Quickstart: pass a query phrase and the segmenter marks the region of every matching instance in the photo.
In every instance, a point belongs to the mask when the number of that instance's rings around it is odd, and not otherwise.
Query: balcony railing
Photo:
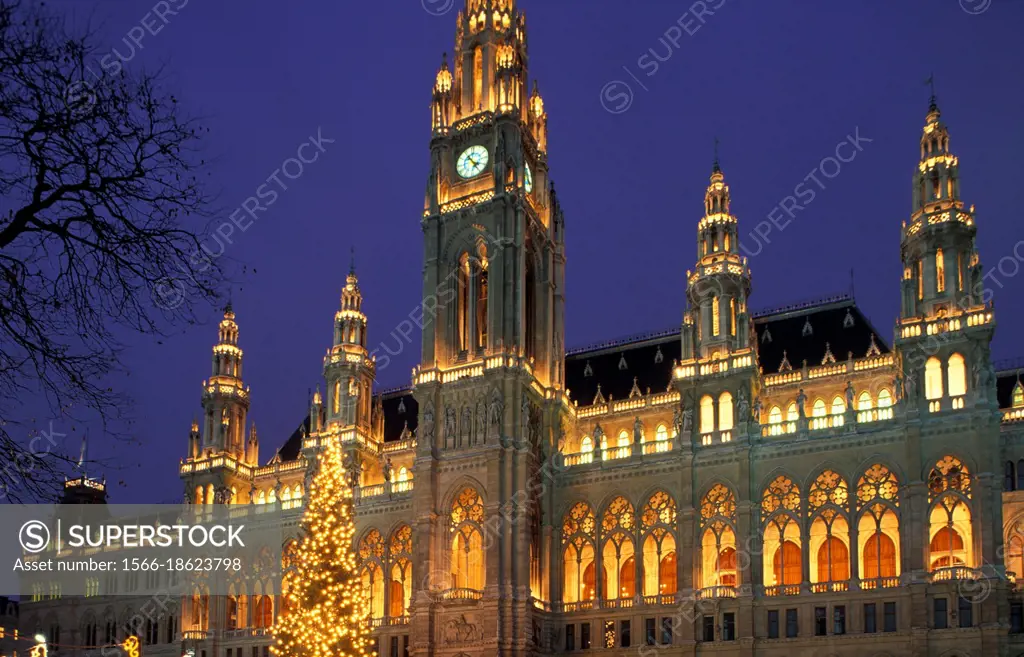
[[[788,421],[786,422],[780,422],[762,425],[762,436],[766,437],[771,436],[776,436],[794,434],[796,431],[796,421]]]
[[[360,497],[365,498],[379,496],[385,493],[385,484],[376,484],[378,485],[364,486],[360,487]]]
[[[602,460],[608,461],[609,460],[613,460],[629,458],[631,455],[631,448],[630,444],[625,446],[602,449]]]
[[[659,440],[643,443],[643,454],[648,455],[658,453],[666,453],[672,451],[674,442],[672,438],[665,440]]]
[[[831,582],[827,582],[811,583],[811,589],[812,593],[844,592],[849,590],[849,581],[833,581]]]
[[[801,585],[777,585],[775,586],[771,586],[765,587],[765,595],[769,597],[784,596],[795,596],[800,594]]]
[[[442,593],[442,598],[446,600],[481,600],[483,596],[483,592],[479,590],[462,588],[454,588],[446,590]]]
[[[970,580],[977,579],[979,575],[978,571],[972,568],[964,566],[953,566],[940,568],[933,570],[931,575],[933,582],[960,580]]]
[[[819,430],[828,428],[843,427],[845,420],[843,414],[831,415],[819,416],[810,418],[810,430]]]
[[[865,579],[860,580],[860,588],[863,590],[873,590],[883,588],[895,588],[899,586],[900,581],[900,577],[879,577],[881,578]]]
[[[868,423],[893,419],[894,415],[894,408],[890,406],[888,407],[876,408],[858,411],[856,417],[858,423]]]
[[[737,592],[735,587],[718,585],[718,586],[705,587],[697,591],[696,598],[703,600],[708,599],[731,598],[737,597]]]
[[[397,481],[392,484],[392,493],[402,493],[412,491],[414,486],[413,480],[409,480],[401,481]]]

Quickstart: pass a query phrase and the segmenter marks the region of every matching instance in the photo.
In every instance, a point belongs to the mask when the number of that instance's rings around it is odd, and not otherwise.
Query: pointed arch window
[[[938,293],[943,293],[945,290],[945,263],[943,251],[940,247],[935,252],[936,274],[936,287]]]
[[[773,406],[769,412],[769,424],[778,424],[782,422],[782,413],[781,409],[777,406]]]
[[[736,310],[735,299],[730,298],[730,335],[735,337],[736,333]],[[726,239],[726,250],[729,250],[728,241],[729,239],[727,234]]]
[[[402,525],[392,533],[389,543],[388,563],[389,579],[389,606],[388,615],[393,618],[408,616],[411,600],[413,576],[412,557],[412,531],[410,526]]]
[[[887,408],[892,406],[893,400],[892,396],[889,390],[884,388],[879,391],[877,404],[879,408]]]
[[[456,310],[457,316],[458,348],[460,352],[467,352],[469,347],[470,305],[470,265],[468,254],[464,253],[460,256],[457,273],[457,297]]]
[[[720,321],[720,298],[716,296],[712,298],[712,336],[716,337],[720,335],[721,328]]]
[[[562,539],[564,568],[563,602],[572,603],[594,600],[597,594],[596,563],[595,556],[596,534],[596,518],[592,508],[585,502],[577,502],[563,518]]]
[[[796,422],[799,418],[799,412],[797,406],[795,402],[791,402],[787,409],[786,418],[788,422]]]
[[[833,470],[825,470],[813,482],[808,492],[808,506],[813,519],[808,536],[810,553],[813,557],[810,562],[810,576],[812,582],[827,582],[846,581],[850,578],[849,545],[849,524],[845,514],[849,500],[849,490],[845,479]]]
[[[358,550],[358,555],[362,564],[360,574],[361,576],[363,595],[369,601],[370,618],[383,618],[385,610],[384,603],[384,592],[385,584],[383,571],[385,547],[383,537],[377,529],[371,529],[360,542]]]
[[[701,578],[703,587],[724,586],[733,587],[739,585],[739,575],[736,563],[736,536],[735,532],[736,512],[736,500],[733,491],[722,484],[714,484],[703,498],[700,506],[701,522],[701,540],[700,547]]]
[[[958,353],[954,353],[949,357],[947,365],[947,377],[950,397],[958,397],[966,394],[966,371],[964,357]]]
[[[636,566],[633,533],[635,529],[635,510],[632,504],[623,497],[619,496],[612,500],[602,516],[601,526],[603,539],[601,559],[602,565],[602,583],[608,584],[604,588],[604,599],[633,598],[636,594]]]
[[[858,396],[857,409],[859,411],[866,411],[872,409],[872,401],[870,393],[868,391],[864,391]]]
[[[675,593],[677,587],[676,545],[674,536],[677,512],[675,500],[662,490],[652,494],[644,506],[641,515],[643,537],[642,542],[642,561],[641,565],[642,595],[665,595]]]
[[[474,344],[475,349],[482,349],[487,347],[488,325],[488,274],[489,268],[486,247],[480,243],[477,247],[477,254],[472,263],[472,282],[475,292],[475,320],[474,325],[475,329]]]
[[[823,417],[827,415],[826,405],[823,399],[819,398],[814,401],[812,408],[812,417]]]
[[[931,569],[959,566],[973,566],[973,552],[972,515],[970,504],[972,490],[970,473],[965,465],[958,458],[947,455],[938,461],[929,474],[928,481],[929,496],[933,503],[929,517],[929,561]]]
[[[483,590],[485,581],[483,533],[484,512],[483,501],[478,492],[472,487],[464,487],[456,496],[452,504],[449,521],[449,530],[452,535],[451,544],[451,588],[456,589]]]
[[[339,415],[341,408],[341,385],[340,378],[333,383],[332,398],[332,411],[334,415]]]
[[[837,396],[833,398],[831,405],[830,413],[833,415],[842,415],[845,411],[845,401],[842,396]]]

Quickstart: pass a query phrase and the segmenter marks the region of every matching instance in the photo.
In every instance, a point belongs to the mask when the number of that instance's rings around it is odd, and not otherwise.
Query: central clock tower
[[[478,641],[460,642],[467,632],[453,632],[458,650],[474,656],[548,654],[542,608],[551,600],[547,586],[552,550],[552,490],[544,467],[556,453],[570,416],[564,384],[564,221],[549,175],[547,159],[547,115],[536,84],[529,86],[526,21],[513,0],[466,0],[457,22],[454,57],[444,56],[432,88],[430,166],[421,223],[424,239],[422,358],[414,373],[414,393],[419,404],[414,505],[417,519],[417,562],[424,569],[421,588],[414,596],[412,619],[416,655],[445,654],[456,647],[442,630],[450,624],[475,627]],[[454,510],[470,488],[483,500],[483,517],[469,520]],[[459,534],[480,531],[483,547],[460,552]],[[463,578],[464,571],[479,566],[481,575]]]

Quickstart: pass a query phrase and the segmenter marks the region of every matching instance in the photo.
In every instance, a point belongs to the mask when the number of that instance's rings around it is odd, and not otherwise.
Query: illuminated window
[[[728,431],[732,429],[734,420],[733,415],[733,402],[732,395],[728,392],[724,392],[719,396],[718,417],[718,427],[720,431]]]
[[[483,54],[481,46],[477,46],[474,50],[473,69],[473,95],[471,111],[475,112],[482,109],[483,83]]]
[[[485,348],[487,341],[488,301],[488,262],[485,248],[481,244],[478,249],[478,254],[473,264],[473,281],[476,293],[475,304],[475,348]]]
[[[712,298],[712,336],[718,337],[720,333],[720,300],[717,296]]]
[[[408,469],[404,466],[401,466],[398,472],[397,479],[398,482],[403,482],[408,481],[410,477]]]
[[[452,535],[451,572],[451,588],[458,589],[483,590],[485,582],[484,555],[482,528],[484,517],[483,500],[473,487],[465,487],[458,494],[453,502],[450,515],[449,530]]]
[[[596,596],[595,552],[596,536],[596,519],[592,508],[585,502],[577,502],[563,518],[562,543],[564,547],[564,574],[563,601],[567,603],[594,600]]]
[[[1017,407],[1024,406],[1024,388],[1020,382],[1018,381],[1014,387],[1012,393],[1012,406]],[[1024,573],[1020,574],[1024,577]]]
[[[341,399],[341,384],[340,379],[334,382],[332,394],[332,412],[336,415],[340,413]]]
[[[825,470],[815,480],[810,487],[807,500],[810,511],[814,514],[808,538],[810,553],[816,557],[810,561],[810,576],[812,582],[846,581],[850,576],[849,551],[849,526],[844,512],[849,502],[849,490],[845,479],[833,470]]]
[[[674,536],[677,511],[674,499],[662,490],[651,495],[641,512],[643,538],[642,571],[643,575],[642,595],[658,595],[675,593],[677,588],[676,546]]]
[[[792,422],[798,420],[799,416],[799,412],[795,402],[791,402],[787,409],[786,417],[787,421]]]
[[[857,406],[857,410],[862,411],[870,410],[872,407],[872,400],[870,395],[868,391],[863,391],[858,398]]]
[[[656,429],[655,438],[657,442],[666,441],[669,439],[667,426],[663,424],[659,424]]]
[[[460,351],[467,351],[469,344],[470,296],[470,267],[468,254],[463,253],[460,259],[457,271],[457,313],[458,347]]]
[[[714,402],[711,396],[707,395],[701,398],[700,407],[700,429],[701,433],[710,433],[714,431]]]
[[[947,377],[949,389],[949,396],[954,397],[961,396],[966,394],[966,373],[965,362],[963,356],[955,352],[948,360],[947,369]]]
[[[593,442],[590,436],[585,435],[581,441],[580,451],[584,453],[593,452]]]
[[[967,468],[958,458],[947,455],[938,461],[929,474],[928,481],[929,498],[932,504],[929,520],[929,561],[931,569],[966,565],[973,566],[972,550],[973,540],[971,511],[969,505],[972,493],[971,477]]]
[[[731,247],[730,235],[727,231],[724,236],[724,249],[725,251],[729,251]]]
[[[734,493],[727,487],[721,484],[715,484],[704,497],[700,505],[701,521],[702,587],[723,586],[738,586],[736,562],[736,537],[734,528],[736,519],[736,501]]]
[[[413,568],[412,563],[412,529],[407,525],[402,525],[393,532],[389,544],[389,553],[388,558],[390,566],[389,601],[389,617],[402,617],[408,615],[411,602]]]
[[[831,405],[831,409],[830,413],[833,415],[842,415],[845,411],[845,402],[842,396],[836,396],[832,401]]]
[[[875,580],[881,578],[893,578],[899,576],[899,547],[900,543],[899,522],[896,513],[899,504],[898,495],[898,481],[888,468],[879,463],[868,468],[857,484],[857,503],[862,512],[858,525],[860,572],[862,580]]]
[[[363,594],[369,601],[371,618],[384,618],[384,584],[383,570],[385,547],[383,537],[377,529],[371,529],[360,542],[358,550],[358,555],[362,565],[361,574]]]
[[[945,266],[943,252],[941,248],[936,250],[935,260],[936,268],[936,278],[937,292],[941,293],[945,291]]]
[[[917,264],[917,282],[918,300],[923,299],[923,261],[918,259]]]
[[[892,406],[893,401],[891,393],[886,389],[882,389],[878,394],[878,408],[886,408]]]
[[[823,417],[827,415],[826,405],[824,400],[819,398],[813,403],[812,410],[812,417]]]
[[[769,412],[769,424],[778,424],[782,422],[782,414],[781,409],[777,406],[773,406]]]
[[[928,400],[932,400],[941,398],[943,394],[942,369],[940,360],[933,356],[928,359],[925,366],[925,395]]]
[[[628,430],[621,430],[618,436],[617,443],[617,447],[628,447],[630,444],[630,436]]]
[[[636,576],[635,553],[633,534],[635,530],[635,510],[631,503],[620,495],[612,500],[602,517],[601,526],[604,541],[602,551],[602,583],[608,583],[603,592],[605,599],[631,598],[636,595]]]
[[[962,253],[958,252],[957,255],[957,285],[958,291],[963,291],[963,272]]]
[[[736,334],[736,312],[735,299],[730,299],[730,335],[735,336]],[[728,236],[727,239],[728,242]]]

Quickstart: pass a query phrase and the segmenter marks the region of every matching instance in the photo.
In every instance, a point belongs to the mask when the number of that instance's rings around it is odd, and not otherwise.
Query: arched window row
[[[664,491],[657,491],[647,497],[639,510],[625,497],[617,496],[609,502],[599,517],[587,502],[576,502],[564,516],[562,530],[563,562],[563,601],[570,604],[590,601],[600,597],[606,600],[674,594],[677,586],[676,545],[677,506],[673,497]]]
[[[892,415],[892,407],[895,401],[892,392],[884,387],[873,393],[869,390],[854,391],[854,407],[859,422],[866,422],[881,419],[890,419]],[[808,402],[810,407],[804,410],[814,423],[814,418],[826,418],[830,416],[842,416],[847,410],[847,402],[844,393],[816,398]],[[784,422],[796,422],[799,418],[799,410],[796,400],[790,400],[784,403],[772,405],[767,412],[767,424],[780,424]]]
[[[275,504],[278,500],[278,493],[274,486],[254,491],[251,502],[258,505],[267,504]],[[303,499],[303,491],[300,483],[297,483],[292,486],[282,486],[280,493],[280,502],[286,502]]]
[[[360,575],[364,594],[369,601],[371,619],[408,616],[412,591],[412,531],[410,526],[403,524],[394,530],[386,541],[375,527],[365,533],[358,546],[357,553],[360,564]]]

